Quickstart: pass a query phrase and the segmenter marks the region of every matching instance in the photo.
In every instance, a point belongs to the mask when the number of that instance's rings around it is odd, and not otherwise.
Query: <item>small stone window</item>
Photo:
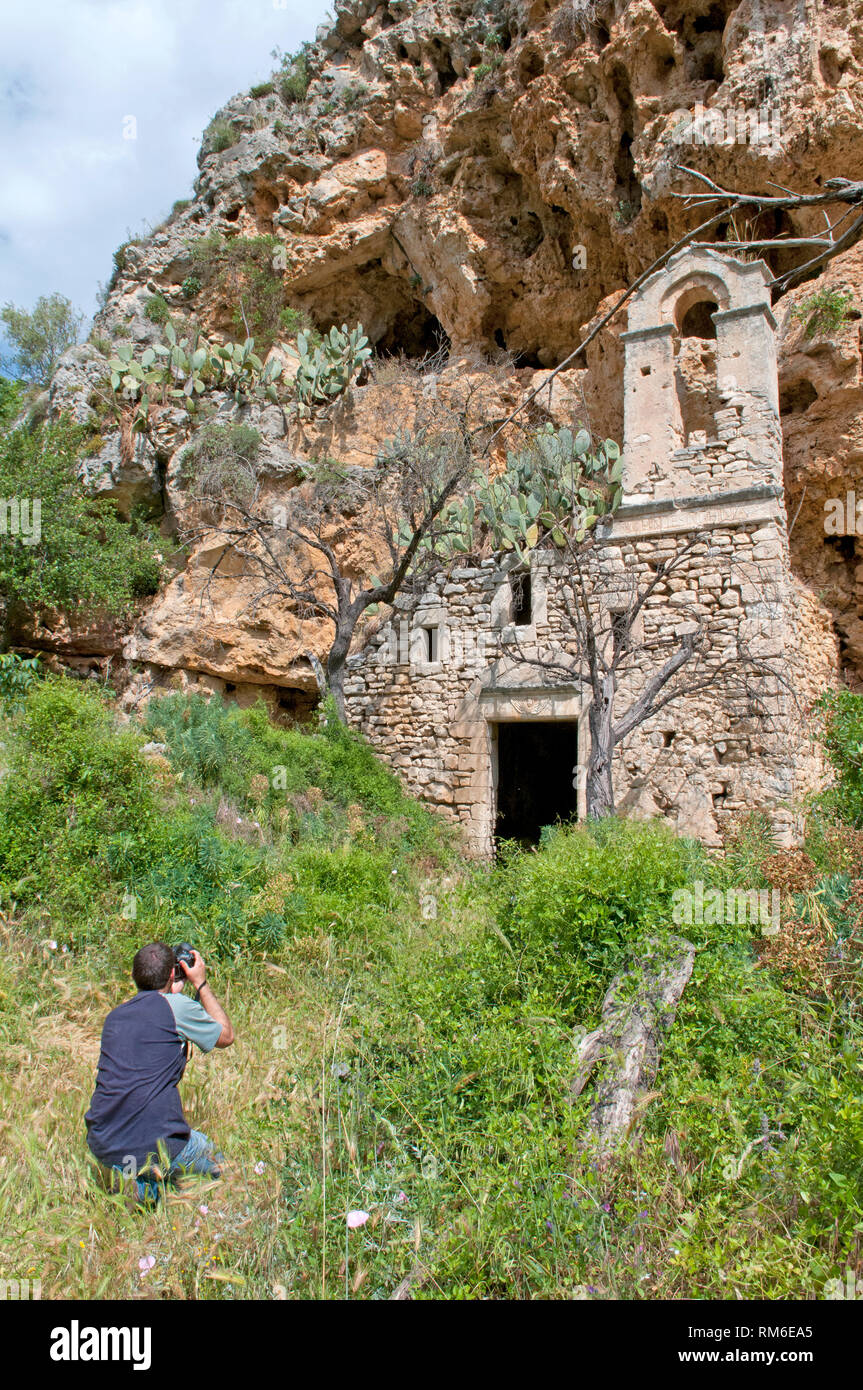
[[[628,632],[627,619],[627,610],[610,610],[612,643],[614,654],[621,650],[625,651],[629,649],[630,636]]]
[[[532,607],[531,576],[529,570],[519,570],[510,577],[511,593],[511,620],[515,626],[528,626],[532,621]]]
[[[420,629],[423,635],[423,657],[426,662],[431,663],[436,663],[439,659],[439,628],[436,624],[432,626],[424,626]]]

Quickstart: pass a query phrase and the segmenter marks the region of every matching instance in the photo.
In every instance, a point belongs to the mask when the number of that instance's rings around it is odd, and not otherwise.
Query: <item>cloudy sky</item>
[[[328,0],[37,0],[22,0],[4,7],[0,65],[0,304],[10,301],[30,309],[38,296],[59,290],[90,318],[95,311],[96,286],[110,277],[113,251],[121,242],[163,220],[175,200],[189,195],[201,133],[211,116],[232,95],[267,77],[273,66],[270,50],[294,51],[322,22]]]

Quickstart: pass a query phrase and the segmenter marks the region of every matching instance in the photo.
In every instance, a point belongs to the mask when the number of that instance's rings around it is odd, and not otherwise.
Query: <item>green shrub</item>
[[[314,337],[315,331],[308,314],[305,310],[287,307],[280,310],[279,315],[279,328],[282,334],[288,337],[294,337],[300,332],[305,333],[310,339]],[[321,335],[317,335],[318,343],[313,345],[319,345]]]
[[[148,297],[145,302],[144,313],[149,320],[160,325],[166,323],[170,315],[170,307],[162,294],[155,294]]]
[[[11,424],[22,408],[26,388],[23,382],[8,379],[0,375],[0,430]]]
[[[563,980],[587,980],[598,990],[626,956],[638,952],[645,936],[673,928],[672,892],[686,884],[703,857],[697,845],[680,838],[663,822],[632,822],[613,818],[548,832],[541,853],[514,856],[502,872],[502,894],[498,923],[518,955],[544,962],[541,969],[557,972],[554,962],[559,961]]]
[[[285,806],[292,795],[304,792],[310,785],[320,788],[329,803],[342,809],[359,804],[370,817],[386,819],[389,833],[411,847],[436,853],[447,839],[433,814],[404,793],[397,780],[361,738],[333,719],[317,732],[301,729],[282,729],[271,724],[262,706],[242,711],[215,698],[209,701],[200,696],[171,695],[150,702],[145,727],[149,737],[167,743],[172,764],[198,786],[219,789],[244,802],[253,776],[264,776],[269,787],[267,806],[275,811]]]
[[[23,428],[0,435],[0,496],[40,500],[42,521],[35,543],[25,544],[18,538],[0,547],[0,593],[11,611],[19,607],[32,614],[48,608],[72,616],[103,614],[119,618],[132,614],[139,599],[156,592],[162,574],[154,537],[137,522],[129,523],[120,520],[112,501],[86,495],[78,478],[79,459],[86,449],[87,431],[65,421],[40,425],[30,433]]]
[[[24,658],[14,653],[0,653],[0,701],[7,713],[15,714],[20,711],[26,696],[36,681],[39,665],[38,657]]]
[[[353,110],[360,106],[368,96],[369,90],[367,84],[360,82],[353,82],[346,85],[341,94],[341,104],[345,110]]]
[[[205,788],[221,786],[235,793],[245,793],[252,773],[252,733],[239,718],[218,700],[196,695],[188,696],[172,695],[152,700],[149,705],[144,728],[156,740],[168,743],[173,766],[198,785]]]
[[[255,85],[250,88],[249,94],[252,98],[257,99],[270,95],[275,89],[274,82],[270,80]]]
[[[502,64],[504,60],[504,55],[499,53],[492,53],[486,55],[485,59],[474,69],[473,78],[474,82],[479,82],[497,70]]]
[[[242,423],[224,424],[210,420],[196,432],[182,454],[181,479],[184,485],[192,487],[203,496],[246,503],[250,502],[255,493],[256,476],[255,462],[260,445],[260,436],[256,430]]]
[[[804,324],[803,335],[807,341],[816,336],[831,336],[849,320],[858,316],[853,309],[854,302],[853,293],[824,288],[804,298],[791,312],[791,317]]]
[[[821,796],[819,804],[835,813],[844,821],[856,826],[863,825],[863,696],[843,688],[826,690],[815,703],[815,711],[821,721],[821,739],[828,759],[836,774],[836,785]]]
[[[278,89],[283,101],[287,104],[302,102],[305,98],[311,82],[311,75],[306,54],[301,51],[295,56],[285,55],[282,61],[283,74],[277,82]]]
[[[224,151],[236,144],[239,138],[234,128],[230,122],[222,118],[213,118],[204,131],[203,141],[211,153],[219,153]]]
[[[192,260],[209,269],[215,267],[228,252],[229,243],[223,235],[214,228],[210,232],[187,243],[187,249]]]
[[[215,284],[218,292],[233,309],[232,322],[238,335],[254,337],[261,351],[266,354],[278,335],[280,313],[284,305],[284,287],[281,273],[276,267],[276,257],[283,249],[283,243],[273,233],[257,237],[233,237],[228,240],[214,231],[190,244],[189,251],[192,258]]]
[[[128,855],[127,872],[135,858],[135,845],[156,818],[151,769],[139,751],[140,737],[130,730],[116,730],[110,710],[99,692],[78,682],[49,677],[31,687],[9,745],[9,770],[0,800],[0,873],[3,883],[19,902],[44,903],[89,917],[93,899],[105,893],[106,854],[110,845],[122,839]]]
[[[140,237],[136,237],[129,239],[118,247],[113,254],[113,259],[114,269],[108,287],[109,290],[115,286],[120,273],[127,268],[128,261],[127,252],[130,247],[138,245],[142,242]]]
[[[199,294],[202,287],[201,281],[198,276],[193,274],[185,278],[181,286],[181,291],[185,299],[193,299]]]

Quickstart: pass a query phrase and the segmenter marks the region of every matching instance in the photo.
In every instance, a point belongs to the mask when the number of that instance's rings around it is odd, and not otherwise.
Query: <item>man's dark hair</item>
[[[133,980],[140,991],[161,990],[167,985],[173,973],[175,958],[172,948],[161,942],[154,942],[141,947],[134,958],[132,969]]]

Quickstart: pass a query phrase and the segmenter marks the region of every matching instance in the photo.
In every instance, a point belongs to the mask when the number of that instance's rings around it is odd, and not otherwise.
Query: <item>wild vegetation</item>
[[[465,863],[445,826],[405,795],[360,739],[328,716],[311,728],[276,728],[263,713],[175,694],[151,702],[143,727],[117,725],[108,691],[48,676],[4,715],[0,853],[4,1154],[0,1175],[3,1276],[41,1276],[44,1297],[387,1298],[407,1279],[412,1298],[823,1297],[828,1281],[859,1265],[863,1147],[860,1000],[849,975],[834,968],[859,929],[863,844],[844,824],[847,762],[842,759],[831,805],[812,808],[806,852],[777,853],[762,822],[752,816],[714,857],[661,824],[617,821],[548,829],[537,851],[509,850],[494,869]],[[153,1210],[137,1210],[100,1188],[84,1145],[82,1115],[92,1086],[102,1016],[130,992],[128,969],[137,944],[152,938],[193,940],[203,952],[238,1032],[233,1050],[193,1062],[182,1087],[191,1121],[211,1132],[229,1157],[222,1182],[190,1181]],[[630,1142],[611,1165],[598,1165],[582,1142],[592,1088],[571,1100],[575,1038],[593,1025],[608,980],[651,938],[685,930],[697,948],[696,966]],[[723,888],[780,885],[798,956],[770,961],[775,944],[751,924],[677,926],[674,891],[701,880]],[[802,936],[819,906],[828,905],[829,932]]]
[[[0,549],[0,610],[3,616],[3,637],[10,621],[61,613],[71,618],[104,616],[118,618],[131,616],[140,599],[157,591],[163,568],[152,529],[137,517],[131,522],[122,521],[110,500],[89,496],[79,480],[79,464],[86,442],[84,429],[65,420],[0,432],[0,497],[17,500],[20,534],[10,534]]]

